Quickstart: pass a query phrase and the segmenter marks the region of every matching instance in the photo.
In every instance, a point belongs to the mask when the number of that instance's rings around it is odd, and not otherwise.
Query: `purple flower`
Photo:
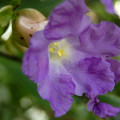
[[[114,14],[115,13],[113,4],[113,0],[101,0],[101,2],[105,5],[107,13],[108,12]]]
[[[72,104],[73,100],[72,96],[73,94],[81,96],[84,93],[92,99],[99,95],[103,95],[108,91],[112,91],[114,87],[116,80],[118,83],[119,75],[119,67],[117,67],[118,62],[113,61],[109,58],[120,54],[120,40],[119,38],[120,30],[115,24],[107,22],[103,22],[99,24],[91,24],[89,17],[85,15],[88,10],[85,5],[84,0],[67,0],[61,4],[54,9],[51,14],[49,18],[49,22],[43,31],[39,31],[34,34],[30,41],[30,46],[24,56],[22,69],[25,74],[33,81],[37,83],[38,87],[38,92],[42,98],[49,101],[55,113],[55,116],[58,117],[65,114],[70,108]],[[112,29],[112,31],[109,30]]]
[[[99,24],[93,24],[85,31],[80,35],[80,46],[79,50],[86,53],[87,54],[99,57],[103,59],[110,65],[108,69],[112,72],[108,74],[104,69],[100,71],[100,66],[102,66],[103,65],[105,67],[103,64],[99,66],[97,65],[99,71],[97,72],[97,70],[93,71],[92,66],[94,69],[94,65],[97,63],[95,61],[90,69],[91,74],[92,73],[101,73],[99,74],[100,76],[96,78],[99,78],[104,77],[101,79],[105,81],[101,83],[103,83],[107,85],[105,86],[101,84],[97,81],[98,84],[104,86],[103,89],[101,86],[100,89],[101,87],[104,93],[106,88],[107,89],[108,85],[110,88],[110,84],[109,84],[105,82],[107,78],[103,75],[104,73],[108,75],[113,74],[114,74],[114,82],[117,84],[120,79],[120,62],[119,62],[116,60],[111,59],[111,57],[117,56],[120,55],[120,28],[118,27],[114,24],[109,22],[104,21]],[[103,118],[115,116],[120,112],[120,108],[116,108],[112,106],[105,103],[100,103],[98,99],[96,98],[97,96],[97,94],[94,95],[89,92],[87,92],[86,96],[91,99],[90,100],[88,103],[88,111],[92,111],[97,115],[100,117],[105,117]],[[100,74],[102,73],[103,71],[103,74]],[[109,77],[112,78],[112,76]],[[103,92],[99,93],[100,94]],[[110,31],[111,30],[113,31]]]
[[[72,49],[72,45],[69,41],[69,39],[73,36],[78,35],[86,29],[88,28],[91,22],[89,17],[85,15],[88,10],[86,6],[85,5],[84,0],[67,0],[55,8],[52,12],[49,18],[49,22],[47,26],[46,25],[45,30],[36,32],[33,36],[30,41],[30,46],[26,53],[25,54],[23,61],[22,69],[25,74],[33,81],[37,83],[38,87],[38,91],[41,97],[49,101],[55,113],[55,116],[60,116],[66,113],[70,108],[72,104],[73,100],[72,95],[74,94],[75,88],[75,84],[73,81],[72,75],[64,67],[70,59],[74,61],[73,57],[76,57],[78,64],[76,67],[78,66],[79,68],[79,61],[82,56],[78,56],[76,50]]]
[[[103,118],[115,116],[120,112],[120,108],[117,108],[105,103],[101,103],[97,98],[93,98],[95,99],[90,99],[87,105],[88,111],[93,111],[94,113],[94,114],[98,115],[98,116]]]
[[[110,65],[110,69],[114,74],[115,78],[114,80],[117,84],[120,79],[120,62],[119,62],[116,60],[111,59],[111,57],[117,56],[120,55],[120,28],[113,23],[108,22],[104,21],[99,24],[95,24],[91,25],[92,26],[80,35],[80,44],[81,42],[79,49],[84,52],[88,54],[95,55],[93,56],[98,56],[104,58]]]

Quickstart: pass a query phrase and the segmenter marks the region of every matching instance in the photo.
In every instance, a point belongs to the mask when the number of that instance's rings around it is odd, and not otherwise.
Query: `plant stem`
[[[1,52],[0,53],[0,57],[2,57],[10,59],[18,62],[22,62],[22,59],[19,58],[15,56],[12,56],[8,54]]]

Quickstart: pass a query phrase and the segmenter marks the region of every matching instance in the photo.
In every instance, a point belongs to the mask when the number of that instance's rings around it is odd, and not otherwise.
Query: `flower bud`
[[[36,31],[44,29],[45,26],[48,22],[48,20],[46,20],[45,16],[44,16],[38,11],[34,9],[23,9],[25,10],[21,10],[18,14],[17,19],[14,21],[13,26],[13,37],[15,37],[15,40],[20,44],[27,47],[29,46],[29,41],[32,36]]]

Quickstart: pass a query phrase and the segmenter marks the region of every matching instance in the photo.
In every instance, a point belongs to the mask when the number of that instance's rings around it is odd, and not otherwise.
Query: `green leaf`
[[[7,5],[9,6],[6,6],[0,9],[0,35],[2,35],[2,34],[6,29],[6,28],[9,24],[10,19],[12,18],[13,12],[13,7],[11,5]]]
[[[0,0],[0,8],[2,8],[4,6],[8,5],[8,2],[11,0]]]
[[[112,58],[115,59],[119,61],[120,61],[120,56],[116,56]]]
[[[42,13],[47,17],[48,17],[51,11],[55,6],[59,4],[63,1],[65,0],[28,0],[30,1],[26,0],[21,0],[21,4],[19,9],[28,8],[33,8],[38,10]]]
[[[11,19],[13,12],[13,7],[11,5],[7,5],[9,6],[6,6],[0,9],[0,26],[4,27],[8,25],[6,24],[8,24],[10,19]]]
[[[21,0],[12,0],[8,3],[11,5],[12,5],[14,10],[18,7],[20,6],[21,2]]]
[[[76,120],[95,120],[95,117],[92,112],[88,112],[88,111],[85,104],[80,104],[80,105],[76,107],[76,109],[75,114],[76,112],[75,116]]]
[[[103,102],[107,103],[116,107],[120,107],[120,97],[117,96],[112,94],[106,94],[108,95],[98,96],[98,99],[102,102]]]

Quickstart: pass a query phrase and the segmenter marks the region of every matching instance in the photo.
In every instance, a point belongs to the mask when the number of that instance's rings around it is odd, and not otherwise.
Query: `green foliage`
[[[15,9],[20,6],[21,0],[12,0],[8,3],[14,7],[14,9]]]
[[[80,104],[77,108],[76,106],[76,110],[75,114],[76,120],[95,120],[95,116],[90,112],[89,113],[86,107],[86,104]]]
[[[8,4],[10,0],[0,0],[0,8],[2,8],[4,6],[8,5]]]
[[[9,22],[12,17],[13,11],[13,7],[11,5],[7,5],[9,6],[6,6],[0,9],[0,35],[2,35],[2,34],[5,30],[5,29],[9,24]]]
[[[52,9],[57,5],[63,1],[64,0],[28,0],[30,1],[26,0],[21,0],[21,4],[19,8],[19,9],[28,8],[34,8],[38,10],[43,13],[46,17],[48,17]]]
[[[51,109],[48,102],[41,99],[37,92],[37,90],[36,85],[27,78],[21,71],[21,63],[17,62],[16,62],[13,60],[3,59],[5,58],[0,57],[0,71],[4,71],[2,72],[0,72],[0,82],[2,86],[8,89],[9,93],[11,97],[10,101],[8,98],[9,95],[7,93],[5,97],[6,99],[7,97],[8,101],[7,103],[3,102],[5,101],[5,99],[2,103],[0,102],[0,110],[2,113],[0,112],[0,120],[5,120],[7,119],[3,119],[6,111],[5,109],[7,109],[8,113],[10,114],[15,113],[13,117],[12,118],[10,116],[9,120],[14,120],[12,119],[20,113],[18,111],[16,114],[16,109],[20,109],[22,110],[21,106],[20,108],[20,103],[19,103],[21,98],[23,97],[27,97],[31,99],[32,100],[32,104],[34,107],[34,105],[42,108],[43,109],[47,110],[51,110]],[[9,113],[10,110],[13,113]],[[0,100],[1,101],[2,98],[0,98]],[[6,108],[3,108],[5,107],[6,105]],[[4,111],[1,110],[4,109]],[[23,112],[22,114],[24,114]],[[1,86],[0,87],[1,89]]]
[[[101,102],[104,102],[112,105],[116,107],[120,107],[120,97],[118,97],[118,96],[111,93],[110,94],[104,95],[98,97]]]

